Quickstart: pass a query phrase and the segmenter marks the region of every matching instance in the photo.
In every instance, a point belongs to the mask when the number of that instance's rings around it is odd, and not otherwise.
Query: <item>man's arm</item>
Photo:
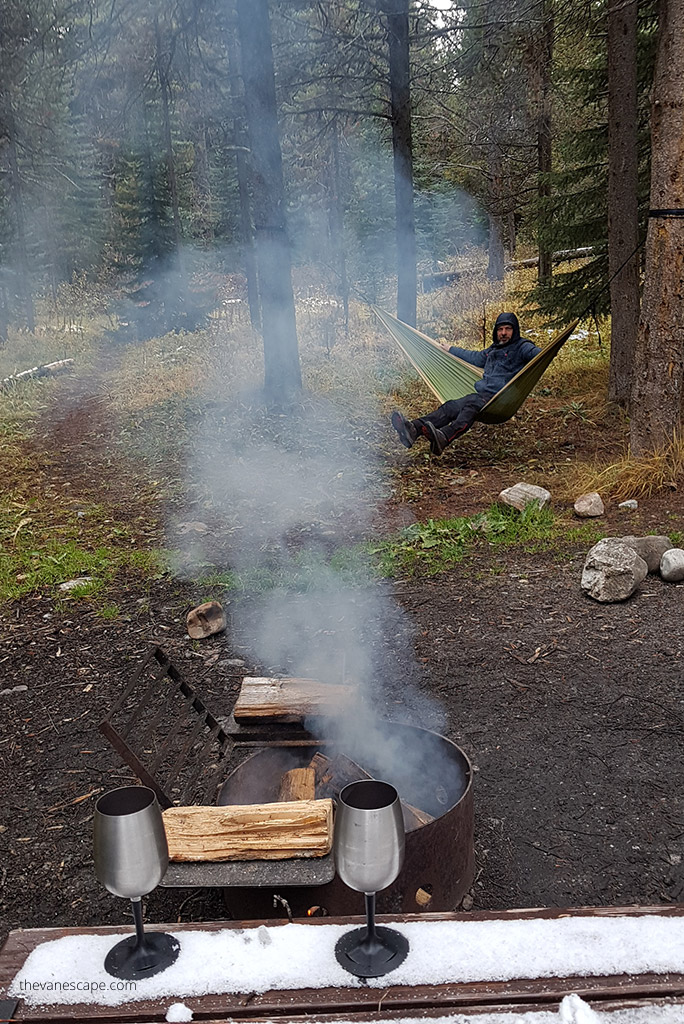
[[[541,352],[541,349],[528,340],[523,340],[521,347],[521,354],[525,363],[529,362],[535,356]]]
[[[451,346],[448,350],[451,354],[456,356],[472,365],[481,368],[485,366],[487,350],[474,351],[461,348],[457,346]]]

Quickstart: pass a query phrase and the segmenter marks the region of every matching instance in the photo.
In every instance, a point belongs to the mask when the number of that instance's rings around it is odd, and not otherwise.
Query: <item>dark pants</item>
[[[431,422],[433,426],[442,431],[449,443],[467,431],[472,425],[478,413],[491,398],[491,394],[472,393],[460,399],[448,401],[432,413],[417,419],[413,422],[420,427],[426,422]]]

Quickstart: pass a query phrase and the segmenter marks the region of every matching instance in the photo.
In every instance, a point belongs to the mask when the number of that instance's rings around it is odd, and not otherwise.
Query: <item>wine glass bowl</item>
[[[111,894],[129,899],[145,896],[155,888],[162,879],[168,866],[168,847],[162,817],[154,792],[144,787],[130,786],[109,792],[97,801],[94,818],[94,853],[96,877]]]
[[[110,950],[105,959],[105,970],[115,977],[131,980],[141,979],[161,972],[177,960],[181,945],[173,936],[162,933],[144,933],[141,898],[153,890],[163,878],[168,866],[168,846],[161,811],[154,792],[144,787],[130,786],[111,791],[97,801],[94,816],[94,855],[96,876],[110,893],[131,900],[136,934],[121,941]]]
[[[338,962],[349,972],[360,977],[379,977],[396,968],[408,954],[408,942],[402,934],[393,929],[375,926],[375,893],[391,884],[397,877],[403,864],[405,844],[405,833],[399,797],[395,788],[384,782],[369,780],[349,784],[340,792],[336,814],[334,840],[336,868],[343,881],[351,888],[365,894],[367,926],[344,934],[336,945],[335,952]]]

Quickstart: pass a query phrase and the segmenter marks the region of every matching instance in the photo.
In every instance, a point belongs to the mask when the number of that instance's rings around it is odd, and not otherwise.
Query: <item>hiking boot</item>
[[[400,411],[394,411],[391,416],[391,423],[398,435],[401,442],[405,447],[410,449],[419,436],[419,432],[411,420],[407,419]]]
[[[437,428],[427,420],[424,424],[424,432],[429,441],[431,454],[435,456],[440,456],[448,444],[448,440],[443,432]]]

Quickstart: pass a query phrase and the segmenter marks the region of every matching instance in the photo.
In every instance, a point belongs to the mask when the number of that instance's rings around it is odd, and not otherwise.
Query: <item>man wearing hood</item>
[[[504,312],[497,317],[493,330],[493,344],[481,351],[473,351],[454,346],[450,347],[448,351],[463,360],[484,370],[483,376],[475,385],[475,392],[459,399],[447,401],[434,412],[411,421],[398,411],[392,413],[391,422],[404,446],[409,448],[422,436],[429,441],[431,454],[439,456],[450,443],[469,429],[485,404],[499,391],[541,350],[527,339],[521,337],[518,319],[514,313]]]

